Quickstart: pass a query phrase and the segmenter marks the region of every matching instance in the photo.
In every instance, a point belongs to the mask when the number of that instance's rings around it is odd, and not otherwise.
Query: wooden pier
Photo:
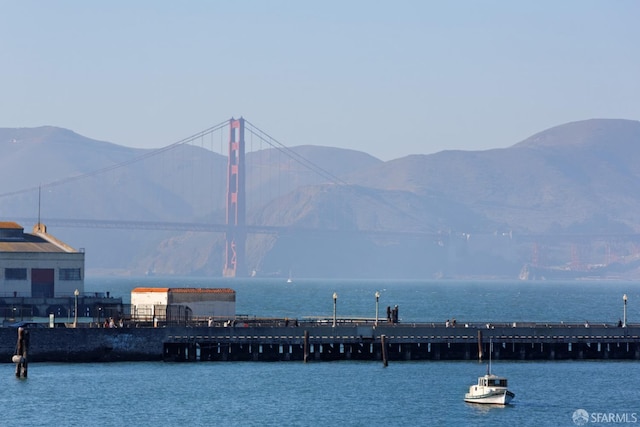
[[[528,360],[621,359],[640,360],[640,325],[629,325],[623,328],[612,325],[548,324],[492,324],[449,327],[426,323],[398,324],[390,325],[385,323],[377,326],[369,324],[340,324],[336,327],[302,324],[296,327],[268,326],[247,326],[203,328],[185,328],[168,335],[163,343],[163,361],[311,361],[358,360],[380,361],[419,360],[477,360],[489,356],[489,341],[493,342],[493,359]]]

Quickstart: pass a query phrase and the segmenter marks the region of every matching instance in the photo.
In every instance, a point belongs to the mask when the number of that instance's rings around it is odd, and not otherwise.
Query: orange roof
[[[169,291],[173,293],[235,293],[234,289],[226,288],[170,288]]]
[[[146,292],[168,292],[169,288],[162,288],[144,287],[140,287],[132,290],[132,292],[141,292],[139,293]]]
[[[0,228],[5,229],[23,229],[23,227],[18,224],[18,223],[10,221],[0,221]]]
[[[138,293],[149,292],[161,292],[165,293],[169,292],[174,293],[235,293],[234,289],[226,288],[166,288],[140,287],[132,290],[132,292]]]

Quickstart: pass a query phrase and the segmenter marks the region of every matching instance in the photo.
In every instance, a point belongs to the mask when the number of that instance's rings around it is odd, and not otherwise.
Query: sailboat
[[[293,281],[292,277],[291,270],[289,270],[289,275],[287,279],[286,283],[292,283]]]
[[[469,387],[469,392],[465,394],[464,401],[470,403],[508,405],[516,395],[508,389],[508,383],[507,378],[495,375],[491,373],[491,356],[493,348],[492,342],[490,340],[489,363],[487,370],[487,374],[478,378],[477,384]]]

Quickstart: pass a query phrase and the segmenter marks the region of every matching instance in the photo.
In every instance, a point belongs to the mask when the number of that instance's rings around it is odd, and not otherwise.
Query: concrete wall
[[[131,305],[141,307],[151,307],[155,305],[168,305],[168,292],[163,292],[153,291],[151,292],[131,292]]]
[[[64,252],[54,252],[50,253],[42,252],[4,252],[0,254],[0,296],[13,296],[14,291],[20,297],[31,297],[31,269],[54,269],[54,296],[73,296],[74,290],[77,289],[82,293],[84,292],[84,270],[85,254],[81,252],[68,253]],[[81,270],[81,280],[59,280],[58,270],[62,268],[76,268]],[[4,274],[5,268],[26,268],[27,272],[27,276],[25,280],[7,280]]]
[[[188,306],[192,311],[193,318],[203,318],[209,316],[219,319],[219,318],[223,318],[231,320],[236,318],[235,302],[219,301],[214,301],[210,300],[208,301],[204,301],[184,303],[180,303],[181,305]]]
[[[29,354],[28,358],[30,362],[54,361],[59,362],[103,362],[148,360],[162,360],[163,344],[168,330],[163,328],[116,329],[80,328],[76,329],[60,328],[29,328],[30,342]],[[0,361],[10,362],[11,357],[14,353],[17,340],[17,328],[0,328]]]
[[[177,304],[189,307],[192,311],[192,315],[196,318],[202,318],[210,316],[217,318],[223,317],[229,319],[234,319],[236,312],[235,300],[237,295],[232,291],[226,292],[221,289],[216,292],[210,292],[207,290],[196,289],[190,293],[184,290],[175,291],[170,289],[169,298],[169,304]]]
[[[155,291],[147,292],[137,291],[131,293],[132,312],[137,319],[152,320],[155,306],[182,305],[190,308],[192,312],[192,316],[196,318],[204,318],[211,316],[217,318],[234,319],[236,314],[235,296],[235,292],[201,292],[197,291],[191,292],[169,292],[161,292]]]

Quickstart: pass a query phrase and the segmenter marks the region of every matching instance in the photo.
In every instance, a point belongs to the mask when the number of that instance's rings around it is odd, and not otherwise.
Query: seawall
[[[368,324],[345,324],[334,327],[303,323],[296,327],[270,326],[131,328],[104,329],[92,328],[30,328],[29,362],[76,362],[153,361],[267,361],[382,360],[383,356],[388,360],[477,360],[481,353],[487,360],[491,341],[493,359],[529,360],[640,359],[640,324],[622,328],[605,325],[585,327],[581,325],[479,326],[449,328],[432,324],[390,324],[376,325]],[[17,332],[16,328],[0,328],[0,361],[10,362],[16,346]]]

